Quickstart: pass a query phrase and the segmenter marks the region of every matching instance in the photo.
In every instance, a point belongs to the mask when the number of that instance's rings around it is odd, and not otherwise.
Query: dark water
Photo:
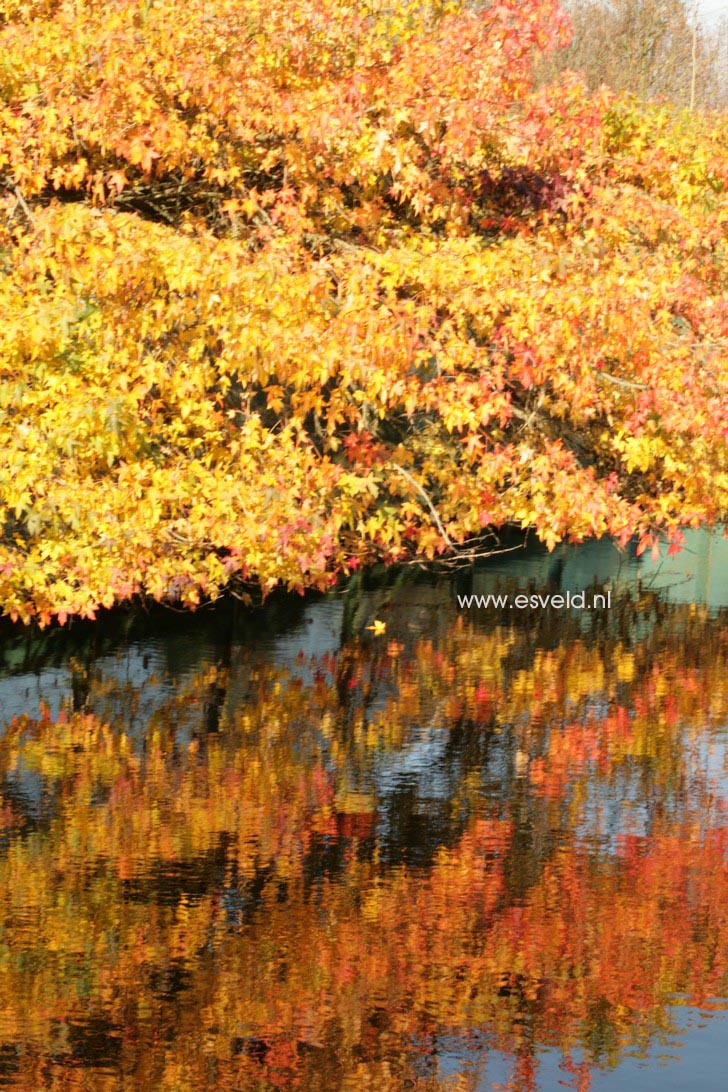
[[[658,570],[603,545],[552,555],[520,552],[476,572],[416,581],[413,569],[356,584],[347,595],[270,602],[265,610],[113,617],[97,625],[30,637],[5,630],[0,660],[0,1086],[20,1089],[319,1090],[717,1090],[725,1087],[727,894],[726,847],[728,684],[728,576],[724,541],[694,538],[689,553]],[[541,592],[587,588],[597,578],[611,594],[610,610],[461,609],[456,596],[501,588]]]

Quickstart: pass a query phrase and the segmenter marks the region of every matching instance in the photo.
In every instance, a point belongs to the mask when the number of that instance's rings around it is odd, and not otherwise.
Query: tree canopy
[[[0,3],[0,369],[0,605],[13,617],[61,620],[143,594],[189,606],[254,580],[262,587],[321,588],[362,563],[447,554],[509,523],[533,529],[547,545],[606,534],[650,548],[664,532],[678,545],[681,527],[717,522],[728,514],[728,199],[728,118],[589,90],[569,73],[537,88],[532,76],[536,59],[568,42],[569,25],[555,0],[479,2],[407,0],[121,0],[18,3]]]

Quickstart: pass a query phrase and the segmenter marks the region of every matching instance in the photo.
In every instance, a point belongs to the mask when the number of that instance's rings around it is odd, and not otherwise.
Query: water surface
[[[615,559],[598,549],[549,556],[536,551],[466,575],[415,582],[410,569],[326,598],[278,600],[256,613],[224,608],[198,615],[114,616],[101,624],[30,637],[7,630],[2,644],[0,767],[0,1087],[24,1089],[274,1089],[581,1090],[723,1089],[726,997],[726,739],[728,719],[728,622],[714,560],[685,593],[630,557]],[[457,593],[507,584],[577,590],[595,579],[609,582],[612,609],[589,612],[462,610]]]

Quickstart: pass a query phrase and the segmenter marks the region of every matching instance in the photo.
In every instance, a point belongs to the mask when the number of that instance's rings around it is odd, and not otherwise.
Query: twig
[[[646,390],[649,388],[644,384],[637,383],[617,377],[603,371],[599,371],[597,374],[597,378],[603,378],[617,385],[633,389],[642,390]]]
[[[35,227],[35,218],[28,206],[21,192],[17,186],[12,186],[10,187],[16,198],[16,202],[20,205],[28,220],[31,225]]]
[[[436,564],[445,568],[454,569],[476,561],[523,549],[523,544],[514,546],[490,549],[461,551],[456,548],[455,556],[447,558],[439,557],[428,558],[416,557],[397,563],[404,565],[415,565],[424,569]]]
[[[397,471],[418,491],[425,501],[436,525],[441,535],[450,549],[456,549],[455,545],[449,537],[446,531],[438,513],[431,499],[425,490],[412,476],[409,472],[397,464],[391,464],[396,471]]]
[[[529,426],[540,419],[540,412],[544,399],[544,392],[542,391],[537,405],[528,413],[518,407],[511,402],[509,407],[512,415],[523,422],[525,426]]]
[[[364,251],[369,251],[373,253],[379,253],[376,248],[365,244],[357,245],[332,236],[327,236],[310,232],[305,232],[303,238],[305,243],[329,248],[344,253],[360,254]]]

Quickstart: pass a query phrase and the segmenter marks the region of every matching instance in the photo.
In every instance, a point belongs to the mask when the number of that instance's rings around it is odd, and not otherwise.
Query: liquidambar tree
[[[483,4],[405,0],[80,0],[6,3],[0,39],[0,366],[3,378],[0,408],[0,603],[12,617],[62,620],[138,595],[193,605],[228,588],[325,586],[359,564],[453,553],[508,523],[534,529],[547,545],[607,534],[653,548],[661,532],[679,543],[680,528],[718,521],[728,513],[728,254],[728,119],[586,91],[574,77],[535,90],[530,76],[537,57],[568,42],[569,26],[554,0],[510,0]]]

